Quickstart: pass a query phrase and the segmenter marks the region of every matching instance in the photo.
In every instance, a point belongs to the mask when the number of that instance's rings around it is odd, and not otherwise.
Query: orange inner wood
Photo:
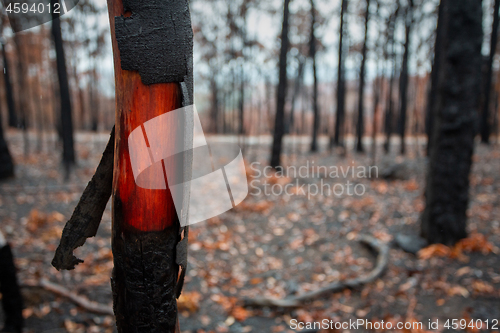
[[[179,83],[167,83],[144,85],[138,71],[125,71],[121,69],[120,53],[116,41],[114,27],[114,17],[124,14],[122,2],[117,0],[108,0],[108,6],[112,38],[115,70],[116,110],[115,126],[116,134],[113,188],[114,203],[118,198],[121,202],[121,222],[114,219],[114,223],[121,223],[123,228],[131,227],[143,231],[159,231],[178,223],[176,210],[169,190],[152,190],[140,188],[136,185],[132,171],[128,147],[128,137],[133,130],[147,121],[162,114],[182,107],[182,98]],[[164,165],[168,168],[173,168],[173,166]],[[176,127],[168,130],[176,131]]]

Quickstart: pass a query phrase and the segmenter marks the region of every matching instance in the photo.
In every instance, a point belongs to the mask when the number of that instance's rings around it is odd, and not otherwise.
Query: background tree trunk
[[[359,81],[358,104],[358,110],[357,133],[357,144],[356,149],[359,153],[364,151],[362,141],[364,133],[364,101],[365,79],[365,72],[367,53],[367,49],[369,20],[370,0],[366,0],[365,25],[365,32],[363,45],[362,52],[362,57],[360,70]]]
[[[441,0],[438,11],[438,18],[434,49],[434,56],[431,73],[430,89],[427,103],[426,118],[426,130],[428,142],[427,145],[427,154],[429,157],[432,144],[432,137],[435,115],[437,112],[437,103],[436,105],[438,90],[438,82],[440,67],[440,62],[436,60],[440,59],[442,50],[444,24],[442,22],[444,15],[443,11],[445,6],[444,2],[448,0]]]
[[[320,121],[320,115],[318,103],[318,83],[317,79],[316,56],[316,45],[315,30],[316,16],[314,2],[313,0],[310,0],[311,8],[311,21],[310,42],[309,40],[310,46],[309,52],[312,60],[313,78],[313,112],[314,116],[311,147],[310,152],[318,152],[318,144],[317,140]]]
[[[277,105],[274,129],[274,134],[271,158],[270,163],[271,167],[276,168],[281,167],[281,162],[282,142],[284,134],[284,113],[286,97],[287,83],[287,58],[289,46],[288,32],[289,28],[289,6],[290,0],[284,0],[283,19],[281,39],[281,48],[279,62],[279,80],[277,96]]]
[[[500,0],[495,0],[494,9],[492,30],[491,35],[490,50],[490,54],[488,60],[486,81],[483,94],[484,98],[484,102],[481,119],[481,142],[484,143],[489,144],[490,134],[491,134],[490,125],[490,117],[491,95],[493,75],[493,65],[498,39],[498,34],[500,19],[499,15],[500,9]]]
[[[342,0],[341,9],[340,22],[339,39],[338,62],[337,92],[337,106],[334,138],[330,142],[330,146],[337,145],[335,146],[343,145],[344,124],[345,112],[345,85],[344,46],[344,36],[347,29],[346,19],[348,3],[348,0]]]
[[[438,112],[436,116],[426,189],[426,206],[421,219],[421,234],[430,243],[452,244],[466,236],[466,214],[468,203],[469,175],[471,167],[475,133],[475,126],[477,114],[476,110],[479,93],[481,66],[481,48],[483,35],[482,26],[482,1],[472,0],[455,0],[445,2],[444,16],[439,24],[444,24],[443,49],[439,60],[441,68],[438,81]]]
[[[5,49],[5,45],[6,44],[2,43],[2,50],[4,73],[5,95],[7,100],[8,114],[8,126],[14,128],[18,127],[18,122],[15,108],[13,92],[10,75],[9,64],[8,58]]]
[[[5,240],[3,235],[0,230],[0,292],[2,295],[2,305],[5,316],[5,323],[2,332],[22,333],[24,322],[22,313],[23,307],[23,301],[16,275],[16,269],[13,256],[10,245],[5,243]]]
[[[4,132],[1,117],[0,118],[0,180],[8,178],[14,176],[14,166],[12,157],[8,148],[8,146],[4,136]]]
[[[405,22],[405,36],[404,53],[403,57],[401,73],[400,78],[400,106],[399,129],[400,140],[401,142],[400,151],[401,155],[404,155],[406,146],[405,137],[406,125],[408,98],[408,78],[409,56],[409,51],[411,40],[411,30],[413,22],[413,0],[408,0],[408,5],[406,9]]]
[[[297,100],[300,94],[303,82],[303,78],[305,63],[304,58],[300,56],[297,57],[299,63],[298,65],[297,74],[295,80],[293,92],[292,99],[290,114],[289,119],[286,126],[286,134],[294,133],[295,123],[295,112]]]
[[[69,175],[69,169],[75,162],[75,156],[73,132],[72,112],[69,87],[62,36],[61,31],[59,14],[57,14],[52,11],[52,34],[54,42],[56,54],[57,70],[59,84],[61,127],[63,146],[63,162],[66,174],[66,179]],[[53,8],[57,0],[51,0],[51,5]]]

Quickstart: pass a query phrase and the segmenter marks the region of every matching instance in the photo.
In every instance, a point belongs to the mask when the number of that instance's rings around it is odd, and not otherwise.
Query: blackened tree
[[[285,130],[284,122],[285,112],[284,113],[287,85],[287,58],[289,46],[288,32],[289,30],[289,6],[290,0],[284,0],[283,18],[281,38],[281,46],[279,62],[279,79],[277,95],[277,105],[275,121],[273,143],[270,164],[273,168],[281,167],[281,162],[282,142]]]
[[[365,80],[365,76],[367,55],[368,45],[367,47],[368,39],[368,32],[370,13],[369,14],[370,6],[370,0],[366,0],[365,23],[365,27],[364,40],[362,50],[362,57],[360,69],[359,80],[358,105],[357,137],[357,144],[356,149],[359,153],[364,151],[363,147],[362,140],[364,133],[364,102]]]
[[[318,82],[317,77],[316,54],[316,39],[315,35],[316,13],[315,5],[313,0],[310,0],[311,10],[311,26],[309,44],[309,54],[312,60],[313,74],[313,113],[314,115],[311,148],[311,152],[316,152],[318,149],[318,144],[317,140],[320,121],[320,115],[318,103]]]
[[[340,23],[339,38],[338,61],[337,86],[337,104],[335,128],[333,140],[330,140],[330,147],[343,145],[344,124],[345,114],[345,56],[344,58],[345,50],[345,35],[347,30],[346,15],[347,17],[348,0],[342,0],[341,8]]]
[[[454,0],[441,3],[443,16],[438,22],[443,25],[443,41],[439,59],[434,60],[440,62],[440,70],[438,82],[437,110],[434,127],[425,194],[426,198],[426,206],[421,218],[421,234],[430,243],[453,244],[466,236],[466,212],[468,204],[469,177],[472,161],[477,113],[476,111],[479,95],[481,60],[481,50],[483,34],[482,27],[482,1],[472,0]]]
[[[483,107],[481,119],[481,142],[488,144],[490,137],[490,110],[491,100],[490,102],[493,71],[493,66],[494,58],[496,51],[498,39],[498,34],[500,19],[499,15],[500,7],[500,0],[495,0],[493,21],[490,45],[490,54],[488,59],[487,68],[487,72],[486,81],[484,87],[483,97],[484,99],[483,103]]]
[[[60,22],[59,14],[52,12],[52,37],[53,37],[56,54],[57,71],[59,84],[60,102],[61,129],[63,144],[63,164],[65,168],[65,177],[69,177],[69,169],[75,162],[75,155],[73,133],[72,114],[68,76],[66,66]],[[57,0],[51,0],[51,5],[53,8]]]

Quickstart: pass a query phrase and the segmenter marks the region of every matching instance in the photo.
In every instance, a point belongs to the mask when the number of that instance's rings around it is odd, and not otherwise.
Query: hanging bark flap
[[[113,164],[114,156],[115,131],[114,127],[98,167],[94,175],[84,191],[81,198],[70,219],[64,227],[60,243],[51,264],[58,270],[64,269],[69,270],[74,269],[76,265],[84,261],[73,256],[73,251],[84,244],[87,238],[94,237],[98,229],[103,214],[112,192]]]

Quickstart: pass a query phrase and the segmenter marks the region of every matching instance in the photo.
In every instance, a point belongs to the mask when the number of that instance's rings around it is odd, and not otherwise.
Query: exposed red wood
[[[116,90],[116,137],[113,188],[113,197],[117,196],[122,204],[122,221],[119,221],[124,229],[131,227],[143,231],[160,231],[170,226],[177,221],[177,217],[175,207],[169,191],[144,189],[136,186],[132,172],[127,139],[130,133],[145,122],[157,116],[182,107],[182,100],[181,91],[178,83],[168,83],[145,85],[141,82],[141,77],[137,71],[125,71],[121,69],[120,52],[115,38],[114,25],[114,17],[124,15],[122,0],[108,0],[113,47]]]

